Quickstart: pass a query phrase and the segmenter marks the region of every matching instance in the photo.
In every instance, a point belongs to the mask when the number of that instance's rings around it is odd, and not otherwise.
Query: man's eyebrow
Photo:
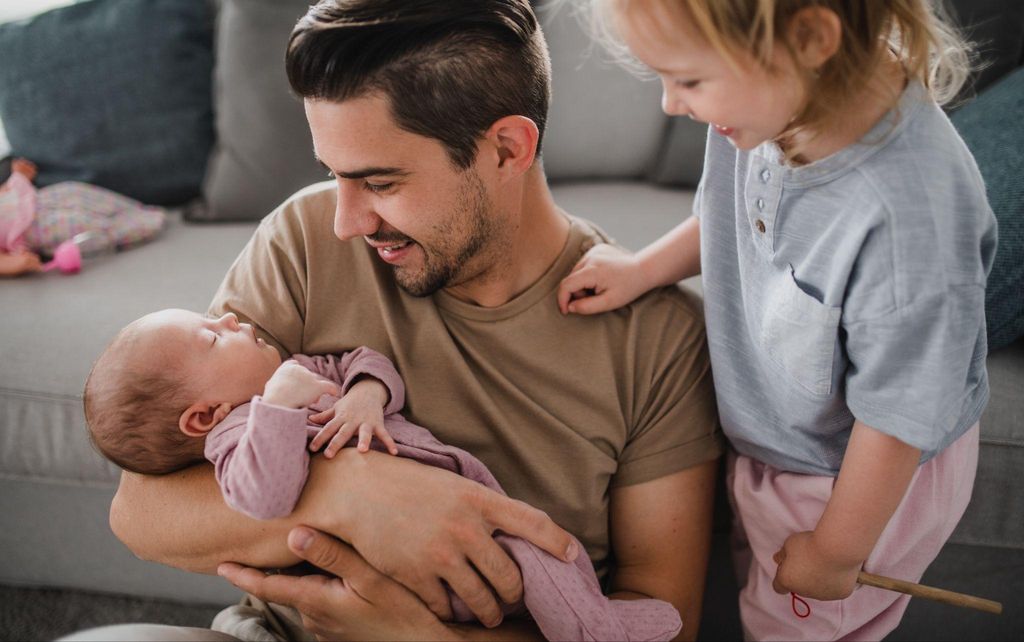
[[[318,156],[314,158],[321,166],[334,174],[335,176],[346,179],[360,179],[372,176],[405,176],[409,174],[409,171],[394,167],[368,167],[346,172],[336,171],[327,166]]]

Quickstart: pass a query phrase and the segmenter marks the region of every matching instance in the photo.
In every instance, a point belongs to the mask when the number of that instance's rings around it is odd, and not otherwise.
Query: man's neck
[[[483,307],[495,307],[505,304],[535,284],[557,259],[567,242],[570,225],[568,218],[554,203],[542,167],[538,166],[529,172],[521,186],[521,193],[512,196],[509,204],[511,208],[510,235],[506,253],[484,272],[464,283],[446,288],[446,292],[457,299]]]

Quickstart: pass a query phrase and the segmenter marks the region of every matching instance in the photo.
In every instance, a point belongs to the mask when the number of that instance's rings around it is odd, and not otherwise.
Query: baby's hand
[[[357,448],[360,452],[368,451],[373,436],[376,435],[385,445],[390,454],[397,455],[397,446],[384,426],[383,409],[389,398],[388,390],[381,381],[371,378],[366,378],[353,385],[345,395],[335,403],[333,407],[308,417],[314,423],[325,424],[322,430],[314,437],[309,446],[310,450],[315,452],[330,441],[323,454],[330,459],[358,432],[359,438]]]
[[[266,385],[264,391],[263,400],[268,403],[290,408],[302,408],[313,404],[322,396],[326,394],[333,395],[339,394],[338,385],[321,377],[294,361],[286,361],[280,365]]]
[[[631,302],[650,288],[645,279],[639,262],[633,254],[614,246],[602,243],[594,246],[580,260],[569,275],[562,280],[557,295],[558,305],[562,313],[594,314],[618,308]]]

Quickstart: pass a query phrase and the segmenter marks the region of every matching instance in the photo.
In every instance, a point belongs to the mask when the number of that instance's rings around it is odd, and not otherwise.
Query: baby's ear
[[[179,429],[186,435],[192,437],[203,437],[230,413],[231,405],[227,403],[196,402],[183,412],[179,420]]]

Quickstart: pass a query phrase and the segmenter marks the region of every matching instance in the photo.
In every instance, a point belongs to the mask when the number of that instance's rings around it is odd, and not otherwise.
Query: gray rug
[[[61,589],[37,589],[6,586],[0,586],[0,642],[13,642],[17,641],[44,642],[83,629],[117,623],[142,622],[201,627],[208,626],[217,612],[226,605],[199,605]]]

